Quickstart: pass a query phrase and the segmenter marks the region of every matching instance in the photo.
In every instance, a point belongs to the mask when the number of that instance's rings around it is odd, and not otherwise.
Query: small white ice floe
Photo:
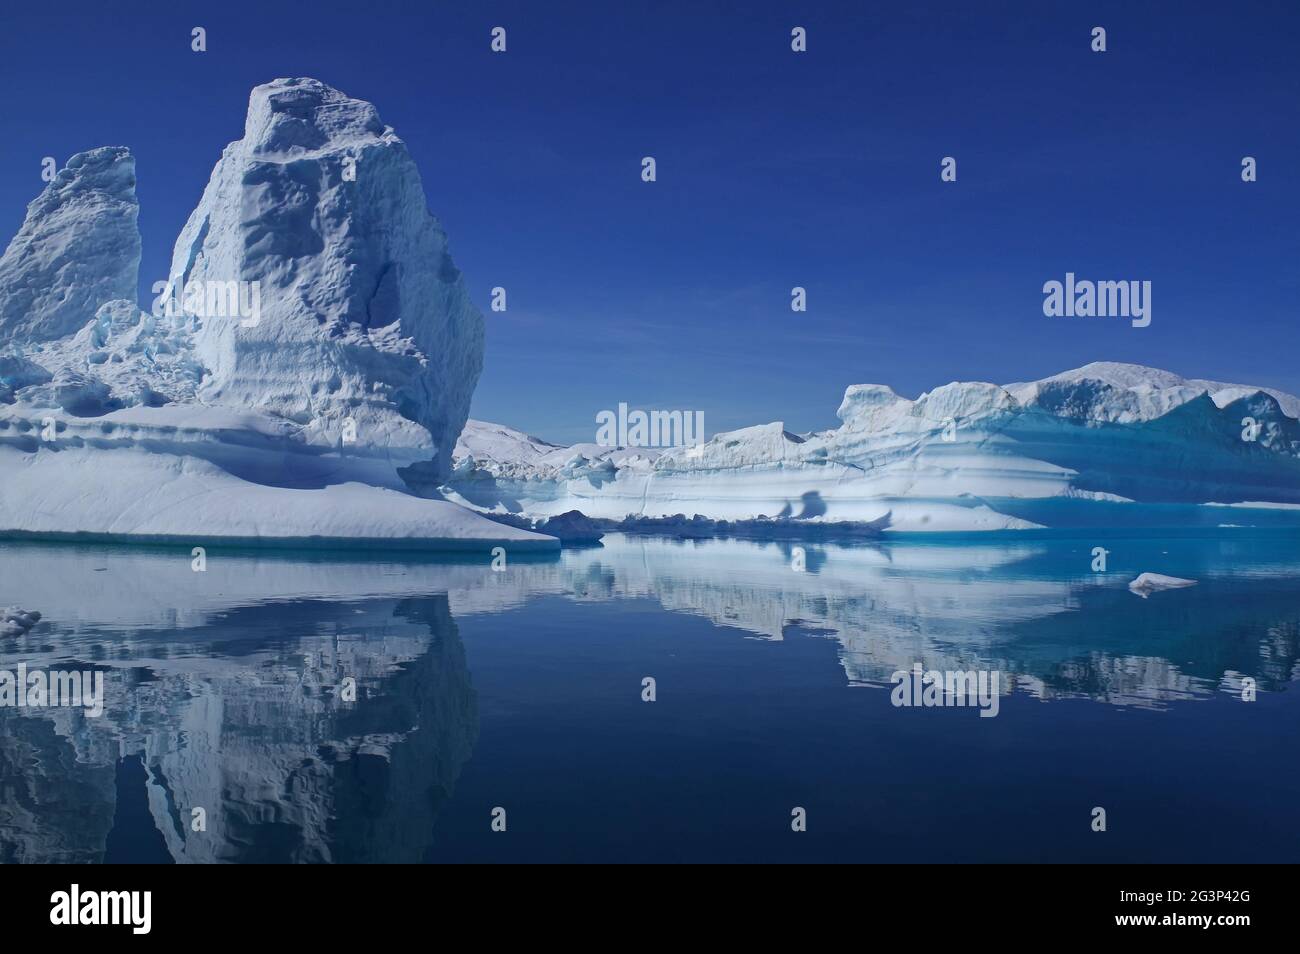
[[[0,637],[13,637],[25,634],[41,619],[41,613],[34,611],[25,611],[17,607],[7,607],[0,611]]]
[[[1174,577],[1155,573],[1143,572],[1129,584],[1129,590],[1146,599],[1151,593],[1161,590],[1187,587],[1197,585],[1197,581]]]

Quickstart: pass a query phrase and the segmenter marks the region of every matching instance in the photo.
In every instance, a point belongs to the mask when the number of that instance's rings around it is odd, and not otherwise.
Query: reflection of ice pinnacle
[[[82,636],[58,626],[25,652],[29,665],[53,669],[56,660],[83,657],[90,643],[104,638],[114,648],[101,659],[106,691],[103,717],[90,719],[66,707],[0,707],[0,788],[14,796],[0,799],[0,863],[120,861],[113,851],[152,842],[177,862],[417,862],[428,859],[440,806],[449,797],[478,737],[478,703],[447,595],[342,602],[327,598],[265,604],[224,604],[208,618],[209,604],[152,584],[145,590],[172,600],[187,628],[165,623],[146,668],[109,635]],[[231,589],[247,591],[266,565],[246,562]],[[293,564],[278,588],[295,588],[294,567],[315,578],[330,564]],[[367,572],[364,566],[345,564],[321,592],[346,590],[348,572]],[[357,679],[356,701],[343,701],[339,688],[346,676]],[[128,602],[135,608],[153,601],[137,590]],[[202,808],[203,827],[195,828],[196,808]],[[67,616],[51,605],[50,618]],[[147,810],[153,832],[138,813]]]
[[[116,299],[136,299],[141,250],[134,159],[126,147],[102,147],[74,155],[37,198],[30,203],[23,224],[0,259],[0,345],[12,342],[29,343],[55,340],[83,328],[102,303]]]
[[[300,640],[291,651],[257,667],[258,678],[250,684],[244,665],[209,681],[202,697],[180,702],[168,716],[169,732],[147,743],[158,755],[148,761],[149,799],[155,824],[173,858],[185,862],[419,862],[432,844],[436,812],[453,787],[478,738],[478,712],[464,653],[445,595],[368,606],[363,632],[383,634]],[[301,620],[333,633],[356,625],[352,605],[327,604],[302,610]],[[207,806],[207,830],[198,834],[177,821],[172,804]],[[243,608],[239,625],[255,629],[280,625],[280,609]],[[355,674],[359,688],[355,703],[339,703],[337,689],[343,675]],[[170,688],[178,674],[169,673],[162,681]]]
[[[331,859],[340,863],[412,862],[429,861],[426,855],[434,838],[434,822],[477,742],[479,727],[477,696],[470,682],[465,652],[445,595],[400,601],[393,616],[427,626],[432,637],[425,652],[388,677],[366,710],[360,707],[338,721],[338,730],[352,740],[353,754],[347,762],[334,762],[332,800],[336,820],[331,843]],[[378,748],[354,741],[409,723],[410,729],[398,743]]]

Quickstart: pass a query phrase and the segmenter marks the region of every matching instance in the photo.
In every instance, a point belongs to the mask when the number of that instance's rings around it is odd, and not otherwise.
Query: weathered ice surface
[[[209,372],[200,393],[204,401],[267,410],[303,425],[308,441],[337,445],[347,418],[353,419],[357,444],[393,446],[395,454],[421,449],[411,460],[432,458],[431,478],[445,473],[482,367],[483,324],[448,253],[445,234],[428,210],[419,173],[404,144],[380,119],[374,107],[312,79],[280,79],[252,90],[243,139],[228,146],[177,242],[169,278],[181,289],[200,281],[206,290],[231,288],[230,282],[258,283],[260,314],[229,314],[230,308],[208,308],[195,337],[196,355]],[[251,285],[241,289],[251,305]]]
[[[102,148],[75,156],[37,200],[0,264],[0,535],[163,542],[464,549],[555,549],[554,537],[502,525],[438,496],[483,363],[483,322],[447,252],[446,238],[427,208],[419,174],[404,145],[370,106],[312,79],[282,79],[253,89],[243,138],[227,147],[176,245],[171,274],[147,313],[134,302],[140,257],[133,159],[124,148]]]
[[[839,409],[839,428],[793,435],[779,422],[718,434],[702,445],[664,449],[612,448],[588,444],[558,447],[497,425],[471,421],[462,434],[449,487],[458,499],[484,510],[545,517],[575,510],[594,518],[694,516],[735,521],[766,517],[815,522],[860,521],[891,531],[979,531],[1095,526],[1189,527],[1296,525],[1300,517],[1300,399],[1266,388],[1181,378],[1169,372],[1134,365],[1095,363],[1042,380],[1001,386],[980,382],[950,383],[911,400],[880,384],[850,385]]]
[[[25,343],[57,339],[82,328],[104,301],[135,298],[141,254],[134,159],[125,147],[103,147],[74,155],[29,207],[24,222],[0,259],[0,346],[16,341]]]

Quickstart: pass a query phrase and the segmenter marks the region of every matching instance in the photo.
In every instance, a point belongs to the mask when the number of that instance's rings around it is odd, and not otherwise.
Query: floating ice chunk
[[[1129,589],[1136,594],[1144,598],[1148,597],[1151,593],[1162,590],[1181,588],[1197,585],[1197,581],[1174,577],[1155,573],[1144,572],[1129,584]]]
[[[29,631],[41,618],[41,613],[36,611],[26,611],[14,605],[0,610],[0,636],[9,637],[22,635]]]

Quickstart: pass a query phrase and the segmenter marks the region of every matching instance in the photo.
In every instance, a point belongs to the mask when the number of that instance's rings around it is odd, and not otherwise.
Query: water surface
[[[802,573],[791,544],[607,536],[604,545],[491,569],[490,554],[450,561],[208,551],[206,572],[193,572],[189,550],[0,543],[0,600],[46,614],[30,635],[0,642],[1,668],[100,669],[107,678],[105,715],[94,719],[73,708],[0,708],[0,861],[444,861],[448,860],[1300,861],[1300,714],[1295,687],[1300,626],[1300,544],[1283,538],[1222,535],[1179,539],[1016,539],[804,546]],[[903,708],[891,705],[891,675],[919,663],[927,669],[998,672],[1002,693],[995,718],[968,707]],[[1139,599],[1126,586],[1142,570],[1196,579],[1198,586]],[[1106,572],[1092,573],[1092,548],[1109,549]],[[1091,830],[1093,807],[1106,808],[1107,831]],[[792,809],[805,809],[808,831],[791,831]],[[357,681],[356,701],[340,699],[345,679]],[[645,678],[655,679],[656,701],[642,701]],[[505,832],[491,829],[496,808],[505,809]],[[193,831],[194,808],[202,808],[207,830]]]

